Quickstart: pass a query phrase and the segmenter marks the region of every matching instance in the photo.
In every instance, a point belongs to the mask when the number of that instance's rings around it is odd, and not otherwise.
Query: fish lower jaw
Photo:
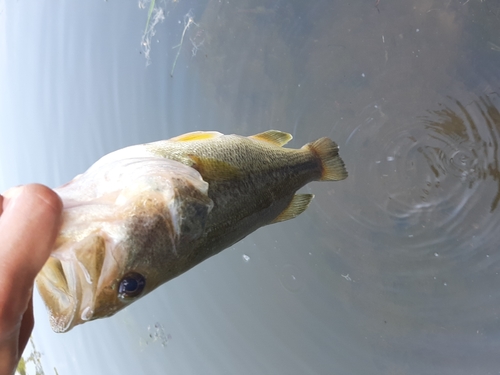
[[[54,332],[66,332],[72,328],[75,324],[75,318],[77,318],[77,313],[80,307],[77,298],[74,297],[78,295],[76,292],[78,287],[74,275],[69,275],[63,271],[63,266],[59,260],[51,257],[37,277],[36,282],[38,290],[45,304],[50,315],[50,323]]]
[[[50,315],[50,323],[54,332],[60,333],[69,331],[75,324],[74,323],[77,311],[77,304],[72,298],[66,295],[61,290],[44,291],[42,287],[38,284],[39,291],[47,307],[47,309]],[[51,293],[49,298],[46,293]]]
[[[63,315],[57,315],[50,312],[50,316],[49,320],[52,330],[57,333],[63,333],[68,331],[73,327],[72,322],[73,322],[73,318],[72,318],[68,321],[67,317]]]

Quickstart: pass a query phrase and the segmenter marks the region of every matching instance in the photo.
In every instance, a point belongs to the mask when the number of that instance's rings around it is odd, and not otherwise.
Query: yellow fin
[[[307,147],[320,159],[322,170],[321,181],[332,181],[347,179],[348,174],[343,161],[338,154],[339,148],[337,144],[328,138],[324,137],[314,142],[308,144],[303,147]]]
[[[285,210],[278,215],[271,223],[275,223],[284,221],[292,219],[299,215],[306,210],[314,196],[313,194],[296,194],[292,199],[290,203]]]
[[[274,130],[270,130],[248,137],[258,140],[269,142],[273,144],[278,146],[282,146],[286,144],[293,138],[291,134],[285,132]]]
[[[217,181],[225,180],[229,180],[237,178],[241,176],[241,171],[236,167],[226,162],[220,160],[209,158],[204,158],[193,155],[188,155],[189,159],[193,161],[194,164],[190,165],[199,172],[204,180],[219,180]]]
[[[196,132],[192,132],[181,135],[170,139],[170,141],[186,142],[195,141],[200,141],[212,139],[222,135],[223,134],[215,131],[194,131]]]

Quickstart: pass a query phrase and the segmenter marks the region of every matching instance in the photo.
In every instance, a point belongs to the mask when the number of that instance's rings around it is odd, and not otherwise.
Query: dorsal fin
[[[186,142],[195,141],[201,141],[216,138],[222,135],[223,134],[215,131],[194,131],[196,132],[192,132],[181,135],[170,139],[170,141]]]
[[[271,223],[275,223],[284,221],[292,219],[299,215],[306,210],[311,201],[315,196],[312,194],[296,194],[292,199],[290,203],[285,210],[280,213]]]
[[[258,140],[266,141],[278,146],[282,146],[286,144],[293,138],[291,134],[285,132],[274,130],[270,130],[248,137]]]

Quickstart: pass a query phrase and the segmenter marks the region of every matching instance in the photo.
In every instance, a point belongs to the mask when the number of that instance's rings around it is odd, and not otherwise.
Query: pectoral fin
[[[248,137],[254,139],[268,142],[273,144],[277,146],[282,146],[286,144],[293,138],[291,134],[288,133],[275,130],[270,130]]]
[[[311,201],[315,196],[312,194],[296,194],[293,198],[288,207],[275,218],[272,223],[280,222],[292,219],[299,215],[306,210]]]
[[[189,154],[188,157],[193,164],[189,165],[198,171],[205,181],[215,181],[213,180],[222,181],[231,180],[240,177],[241,173],[239,169],[226,162],[217,159],[205,158],[199,157],[195,155]]]

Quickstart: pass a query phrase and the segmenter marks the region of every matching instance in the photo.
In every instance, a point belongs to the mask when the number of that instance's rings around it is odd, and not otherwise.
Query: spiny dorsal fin
[[[270,130],[248,137],[258,140],[266,141],[278,146],[282,146],[286,144],[293,138],[291,134],[285,132],[274,130]]]
[[[201,141],[216,138],[222,135],[223,134],[215,131],[194,131],[196,132],[192,132],[181,135],[170,139],[170,141],[186,142],[195,141]]]
[[[338,154],[339,149],[338,145],[327,137],[323,137],[315,141],[304,146],[303,148],[309,148],[320,160],[322,170],[321,181],[334,181],[346,179],[348,174],[343,161]]]
[[[311,201],[315,196],[312,194],[296,194],[292,199],[292,200],[286,209],[279,214],[272,222],[273,223],[281,222],[292,219],[299,215],[306,210]]]

